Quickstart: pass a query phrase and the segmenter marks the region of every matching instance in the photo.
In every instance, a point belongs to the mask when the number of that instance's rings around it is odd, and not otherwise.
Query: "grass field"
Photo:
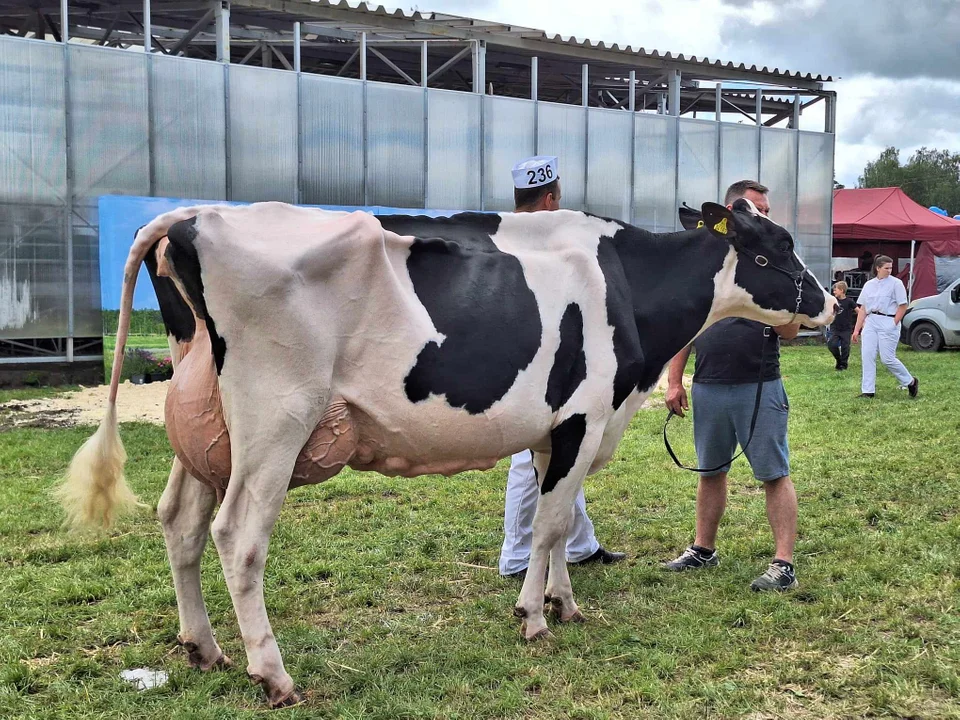
[[[558,627],[549,643],[527,645],[511,612],[520,586],[497,577],[506,463],[489,472],[404,480],[345,472],[329,483],[292,492],[274,534],[265,584],[266,602],[289,670],[308,696],[308,704],[282,713],[284,718],[861,718],[960,718],[960,482],[957,354],[900,354],[921,380],[921,397],[913,402],[883,373],[875,401],[859,400],[859,358],[841,375],[822,346],[784,349],[784,376],[791,399],[791,450],[801,510],[797,563],[801,589],[787,596],[753,595],[747,583],[766,566],[771,548],[762,495],[741,460],[732,472],[730,505],[720,535],[721,567],[702,575],[668,576],[657,565],[692,540],[695,477],[673,468],[658,437],[665,411],[641,411],[609,467],[587,481],[588,505],[602,543],[630,555],[621,566],[573,568],[570,576],[587,624]],[[48,491],[90,429],[56,430],[21,429],[0,434],[0,718],[236,718],[265,714],[261,693],[245,678],[243,647],[214,549],[208,548],[204,568],[205,596],[218,639],[240,669],[206,675],[189,670],[174,642],[179,622],[155,508],[172,458],[162,427],[124,425],[130,483],[152,507],[100,538],[66,537]],[[120,670],[142,666],[167,670],[170,682],[140,694],[119,679]],[[689,421],[679,421],[673,431],[685,459],[693,460]]]

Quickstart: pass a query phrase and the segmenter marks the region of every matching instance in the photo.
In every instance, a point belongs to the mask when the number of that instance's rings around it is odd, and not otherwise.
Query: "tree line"
[[[937,206],[945,210],[951,215],[960,214],[960,153],[922,147],[913,154],[905,164],[901,164],[899,148],[888,147],[873,161],[868,163],[858,181],[857,188],[899,187],[914,201],[925,207]]]

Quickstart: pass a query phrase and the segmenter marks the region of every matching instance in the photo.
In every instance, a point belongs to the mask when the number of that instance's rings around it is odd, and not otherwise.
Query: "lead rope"
[[[663,438],[667,452],[678,467],[688,471],[704,473],[713,473],[731,463],[743,454],[752,441],[762,396],[763,377],[768,348],[767,340],[772,329],[766,326],[763,333],[760,364],[755,402],[750,425],[750,430],[747,442],[742,447],[740,452],[735,455],[729,460],[713,468],[696,468],[683,465],[680,461],[670,445],[667,435],[667,426],[675,414],[673,410],[669,410],[663,429]],[[798,292],[794,314],[788,324],[792,324],[799,313],[802,297],[802,273],[796,275],[795,281]],[[766,268],[769,264],[767,258],[761,255],[755,255],[754,260],[758,266]],[[786,272],[775,266],[769,266],[775,269]]]

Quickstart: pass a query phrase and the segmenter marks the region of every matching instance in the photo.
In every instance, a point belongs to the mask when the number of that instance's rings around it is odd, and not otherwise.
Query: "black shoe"
[[[664,562],[662,567],[667,570],[678,572],[690,570],[696,570],[708,567],[715,567],[719,565],[719,557],[716,550],[708,551],[706,549],[695,546],[690,546],[678,557],[671,561]]]
[[[797,588],[798,584],[793,566],[785,561],[774,560],[765,572],[751,583],[751,589],[755,592],[774,591],[781,592]]]
[[[875,394],[873,393],[861,393],[858,397],[865,398],[874,398]]]
[[[912,382],[907,387],[909,394],[911,398],[916,398],[918,394],[919,381],[918,378],[914,377]]]
[[[527,573],[527,567],[521,570],[514,573],[507,574],[502,576],[503,578],[512,580],[516,580],[521,582],[525,580]]]
[[[593,554],[586,558],[569,564],[574,565],[585,565],[598,562],[605,565],[613,564],[625,560],[626,554],[621,552],[611,552],[601,546]]]

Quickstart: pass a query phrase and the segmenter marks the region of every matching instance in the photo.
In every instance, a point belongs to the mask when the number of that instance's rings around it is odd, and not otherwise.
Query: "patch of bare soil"
[[[79,425],[97,425],[102,419],[106,410],[109,386],[102,385],[86,388],[54,397],[10,402],[0,404],[0,431],[21,427],[58,428],[73,427]],[[149,422],[162,425],[164,421],[164,402],[169,382],[158,382],[142,385],[134,385],[128,381],[120,386],[118,400],[119,422]]]

